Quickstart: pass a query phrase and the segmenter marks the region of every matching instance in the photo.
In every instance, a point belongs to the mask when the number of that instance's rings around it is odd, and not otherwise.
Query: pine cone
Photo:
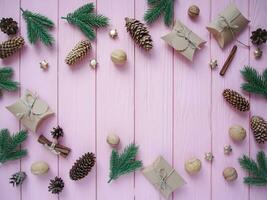
[[[264,43],[266,43],[267,39],[267,31],[264,29],[258,28],[257,30],[253,31],[251,36],[250,38],[252,43],[256,45],[260,45]]]
[[[12,186],[17,186],[22,184],[22,183],[25,179],[27,176],[25,172],[19,171],[21,172],[18,172],[14,174],[10,177],[10,182],[8,182],[14,185]]]
[[[146,26],[145,28],[145,25],[139,21],[135,19],[125,17],[127,32],[129,32],[134,41],[141,47],[146,50],[148,51],[153,48],[152,41],[152,40],[148,30]]]
[[[50,180],[50,183],[48,187],[48,191],[52,193],[53,194],[60,194],[58,193],[62,192],[63,188],[64,188],[64,184],[63,180],[59,177],[55,177],[55,178]]]
[[[267,139],[267,125],[266,121],[262,118],[258,116],[252,116],[250,121],[250,125],[256,141],[259,144],[264,143]]]
[[[248,101],[249,100],[247,100],[241,95],[237,92],[233,90],[227,89],[226,88],[223,92],[223,95],[226,101],[234,107],[240,111],[245,112],[245,111],[249,111],[250,109],[250,105]]]
[[[18,36],[3,42],[0,45],[0,58],[2,59],[10,56],[16,52],[21,48],[23,47],[24,43],[25,43],[23,38],[20,36]]]
[[[18,23],[11,18],[2,18],[0,24],[1,31],[7,34],[8,35],[13,35],[17,33],[18,29]]]
[[[89,153],[89,152],[85,154],[77,160],[76,161],[72,167],[69,173],[71,179],[76,181],[77,180],[81,179],[88,175],[92,168],[95,164],[95,158],[96,160],[94,153]]]
[[[64,133],[63,129],[59,126],[56,127],[55,126],[51,132],[52,137],[56,139],[60,139],[58,138],[63,137]]]
[[[91,44],[89,40],[84,40],[82,41],[81,41],[77,44],[75,46],[67,56],[65,60],[66,64],[71,65],[75,64],[76,62],[80,60],[88,53],[91,48]]]

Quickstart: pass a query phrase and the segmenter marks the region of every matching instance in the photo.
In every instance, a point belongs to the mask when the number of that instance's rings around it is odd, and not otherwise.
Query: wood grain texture
[[[97,38],[92,44],[93,48],[87,57],[78,64],[71,67],[65,64],[64,60],[68,52],[81,40],[87,39],[80,30],[60,17],[89,2],[84,0],[49,0],[45,1],[15,0],[11,1],[0,0],[0,17],[12,17],[20,23],[21,33],[27,44],[22,53],[0,62],[1,66],[11,66],[14,70],[14,80],[20,80],[22,86],[20,91],[13,93],[5,92],[0,101],[0,128],[9,128],[13,133],[24,127],[4,108],[16,100],[27,89],[35,91],[55,112],[55,116],[47,120],[36,134],[30,133],[28,140],[24,146],[29,150],[29,155],[20,161],[11,162],[0,167],[0,189],[3,199],[25,200],[38,199],[42,200],[51,199],[71,200],[76,199],[90,199],[101,200],[112,199],[137,200],[156,199],[164,199],[145,178],[140,171],[120,178],[108,185],[109,163],[111,148],[106,142],[106,136],[111,133],[117,133],[121,137],[120,151],[132,141],[141,147],[137,158],[143,160],[145,166],[150,164],[161,154],[186,179],[187,185],[177,190],[170,199],[197,200],[201,199],[210,200],[263,200],[267,193],[265,188],[249,187],[243,184],[243,177],[247,175],[239,166],[237,159],[243,154],[249,154],[254,158],[259,149],[266,150],[266,146],[257,146],[249,127],[249,117],[254,114],[267,118],[265,110],[266,100],[259,96],[247,94],[239,89],[243,80],[239,71],[245,65],[249,64],[261,71],[266,67],[266,47],[262,47],[264,52],[262,59],[256,61],[253,56],[254,47],[248,49],[238,44],[237,55],[223,78],[218,74],[235,41],[222,50],[205,27],[231,0],[218,1],[206,0],[176,0],[174,19],[178,19],[190,28],[207,42],[203,48],[197,52],[193,62],[189,62],[160,38],[171,31],[172,27],[166,27],[161,19],[148,27],[152,36],[154,48],[149,52],[145,52],[136,45],[126,31],[124,17],[133,17],[143,22],[143,15],[147,7],[146,0],[118,0],[110,2],[106,0],[90,0],[96,5],[96,12],[110,17],[110,27],[97,30]],[[56,43],[51,49],[40,43],[32,46],[27,39],[26,25],[19,10],[20,6],[25,9],[41,13],[52,19],[56,26],[52,31]],[[250,32],[259,27],[267,28],[265,17],[267,2],[260,0],[234,0],[238,7],[244,15],[250,19],[251,23],[237,38],[248,45]],[[64,129],[65,135],[60,142],[73,150],[66,159],[54,155],[36,142],[40,133],[50,138],[49,132],[55,125],[59,125]],[[86,178],[76,182],[69,179],[69,171],[76,159],[86,152],[94,152],[97,157],[97,164]],[[226,88],[230,88],[238,91],[250,99],[251,111],[247,113],[240,113],[230,107],[223,99],[222,92]],[[232,142],[228,135],[228,128],[234,124],[239,124],[247,130],[248,137],[241,144]],[[184,169],[184,161],[197,156],[202,162],[202,170],[197,176],[189,176]],[[37,160],[47,161],[51,167],[49,173],[41,177],[30,174],[30,165]],[[49,180],[58,175],[63,178],[66,186],[59,196],[48,193]],[[28,177],[21,188],[13,188],[8,182],[9,175],[21,169],[27,173]],[[127,63],[123,66],[115,66],[109,56],[114,49],[123,49],[127,54]],[[222,170],[228,166],[233,166],[237,169],[239,176],[237,181],[229,184],[222,178]],[[200,7],[200,17],[196,20],[191,20],[187,15],[187,8],[194,3]],[[204,152],[213,151],[215,158],[212,164],[204,161]],[[50,65],[48,72],[39,69],[39,62],[45,58]],[[211,58],[218,59],[219,69],[211,70],[208,64]],[[228,144],[233,146],[233,154],[224,156],[223,147]],[[119,37],[114,40],[109,37],[109,30],[114,28],[118,29]],[[89,66],[89,61],[95,57],[99,64],[95,70]],[[6,35],[0,33],[1,41],[8,39]]]

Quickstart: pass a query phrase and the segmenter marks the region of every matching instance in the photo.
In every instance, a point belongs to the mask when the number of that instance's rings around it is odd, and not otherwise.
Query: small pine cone
[[[18,23],[11,18],[2,18],[0,22],[0,27],[1,31],[7,34],[8,35],[13,35],[17,33],[18,31]]]
[[[76,181],[77,180],[81,179],[88,175],[88,174],[91,170],[93,166],[94,166],[96,161],[94,160],[96,159],[94,153],[89,153],[89,152],[85,154],[77,160],[76,161],[72,167],[69,173],[71,179]]]
[[[65,60],[66,64],[71,65],[75,64],[76,62],[80,60],[88,53],[91,48],[91,44],[90,41],[86,40],[82,40],[84,41],[81,41],[77,44],[76,44],[74,48],[70,51]]]
[[[60,139],[58,138],[63,137],[64,133],[63,129],[59,126],[56,127],[55,126],[51,132],[52,137],[56,139]]]
[[[125,27],[126,25],[127,32],[129,32],[134,41],[141,47],[147,51],[149,51],[153,46],[151,36],[147,28],[144,24],[139,21],[135,19],[129,18],[126,17],[125,19],[126,23]]]
[[[264,143],[267,139],[267,122],[262,118],[258,116],[252,116],[250,121],[250,125],[256,141],[259,144]]]
[[[23,47],[25,42],[24,43],[24,39],[20,36],[18,36],[3,42],[0,45],[0,58],[2,59],[10,56],[16,52],[21,48]]]
[[[257,30],[253,31],[251,36],[250,38],[252,43],[256,45],[260,45],[264,43],[266,43],[267,39],[267,31],[264,29],[258,28]]]
[[[234,107],[240,111],[245,112],[250,110],[250,105],[247,99],[242,96],[242,95],[237,92],[233,90],[227,89],[226,88],[223,92],[223,95],[226,101]]]
[[[55,178],[50,180],[50,183],[48,187],[48,191],[52,193],[53,194],[60,194],[58,193],[62,192],[63,188],[64,188],[64,184],[63,180],[59,177],[55,177]]]
[[[27,176],[25,172],[19,171],[21,172],[18,172],[14,174],[10,177],[10,182],[8,182],[14,185],[12,186],[16,186],[21,185]]]

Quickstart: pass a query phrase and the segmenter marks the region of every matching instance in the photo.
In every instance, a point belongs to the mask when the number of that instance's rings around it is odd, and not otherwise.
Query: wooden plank
[[[212,167],[212,199],[221,200],[226,198],[230,200],[248,199],[248,188],[244,185],[241,177],[245,174],[243,172],[240,168],[237,159],[244,153],[248,153],[249,149],[249,138],[247,137],[245,141],[239,144],[234,143],[228,136],[228,130],[231,125],[238,124],[244,127],[248,132],[248,124],[249,112],[243,113],[239,112],[234,109],[223,99],[222,94],[223,90],[227,88],[233,89],[240,92],[240,84],[242,80],[239,71],[244,65],[248,63],[248,49],[245,47],[237,43],[238,49],[235,57],[224,77],[221,77],[215,70],[212,75],[212,150],[215,157]],[[221,68],[229,53],[232,47],[236,42],[233,42],[225,48],[222,51],[213,37],[211,43],[211,58],[217,59],[219,64],[219,68]],[[229,183],[225,181],[222,175],[224,168],[230,166],[235,167],[240,177],[233,183]],[[219,12],[228,5],[232,1],[220,1],[215,3],[212,0],[211,17],[213,20]],[[235,3],[242,13],[246,16],[248,16],[248,1],[235,0]],[[244,43],[248,44],[248,28],[241,33],[238,39]],[[232,145],[233,153],[229,156],[224,155],[223,149],[224,145],[228,145],[228,144]]]
[[[111,149],[106,142],[106,136],[111,133],[115,133],[119,135],[121,140],[121,149],[130,143],[134,141],[134,51],[133,44],[127,34],[124,25],[125,24],[124,19],[125,16],[133,16],[134,10],[134,1],[132,0],[127,1],[123,0],[119,0],[108,3],[104,0],[97,0],[97,7],[98,13],[102,14],[110,18],[110,28],[117,28],[119,36],[116,40],[112,40],[108,34],[108,29],[102,29],[98,31],[97,50],[97,59],[99,62],[99,66],[97,70],[97,93],[96,97],[97,121],[97,156],[98,160],[97,169],[97,199],[106,199],[110,198],[117,199],[133,199],[133,174],[119,178],[120,179],[108,184],[109,164]],[[116,49],[122,49],[127,53],[128,61],[124,66],[115,66],[110,59],[111,52]]]
[[[20,188],[13,188],[11,184],[9,184],[9,177],[14,173],[20,170],[20,160],[12,161],[3,164],[0,168],[0,175],[1,179],[0,186],[2,192],[3,190],[5,199],[9,199],[20,200]],[[0,120],[0,129],[7,128],[12,133],[19,131],[19,122],[14,117],[5,107],[15,101],[19,98],[19,91],[17,92],[13,92],[11,93],[7,92],[3,92],[3,95],[0,100],[0,111],[1,115]],[[14,4],[10,4],[10,1],[6,0],[0,1],[0,8],[1,18],[3,17],[7,18],[11,17],[18,22],[18,26],[20,26],[19,7],[19,0],[14,1]],[[6,66],[10,67],[14,70],[13,80],[19,81],[20,75],[20,54],[18,53],[11,57],[1,60],[0,61],[0,67]],[[6,35],[1,33],[0,38],[1,42],[10,38]]]
[[[172,140],[173,128],[172,124],[173,96],[173,53],[171,49],[167,47],[161,37],[170,31],[170,29],[164,25],[163,21],[159,20],[152,25],[148,26],[151,35],[153,40],[153,48],[148,53],[136,45],[135,48],[135,140],[138,145],[140,145],[140,157],[143,161],[145,166],[150,165],[160,154],[172,165]],[[158,191],[154,187],[140,172],[136,173],[135,186],[135,197],[137,200],[148,199],[162,199]],[[135,2],[135,18],[143,22],[143,17],[147,7],[146,1],[140,1]]]
[[[52,33],[55,38],[55,45],[52,47],[47,47],[39,42],[35,45],[30,44],[27,38],[27,30],[25,21],[21,18],[22,22],[21,31],[22,36],[26,39],[27,45],[21,56],[21,88],[22,94],[28,89],[37,93],[40,98],[46,101],[54,112],[57,113],[57,39],[57,28],[53,29]],[[25,146],[27,146],[29,150],[29,156],[22,163],[22,168],[28,175],[26,183],[22,185],[22,199],[28,200],[35,199],[57,199],[57,196],[49,193],[47,188],[50,179],[57,175],[58,166],[57,161],[57,157],[40,145],[37,141],[39,134],[43,134],[49,137],[49,133],[52,127],[56,125],[56,117],[48,118],[40,127],[37,133],[30,133],[28,140]],[[57,1],[52,0],[44,1],[37,1],[21,0],[21,7],[26,10],[27,9],[34,12],[40,13],[48,17],[57,25]],[[31,174],[30,169],[32,163],[41,160],[46,161],[50,167],[49,173],[46,175],[41,177]],[[43,71],[39,66],[39,62],[46,59],[50,66],[48,71]],[[47,189],[39,189],[41,188],[45,188]]]
[[[250,8],[250,18],[251,22],[250,31],[254,31],[258,28],[267,28],[266,17],[267,3],[266,1],[252,0],[251,0],[249,8]],[[266,107],[266,100],[264,97],[257,95],[251,95],[251,115],[257,115],[263,117],[266,121],[267,119],[267,114],[264,108]],[[252,45],[249,58],[250,58],[250,65],[255,68],[260,72],[267,68],[266,67],[267,58],[266,55],[266,48],[264,44],[263,47],[263,55],[261,59],[257,60],[254,59],[253,52],[255,48],[256,47],[251,44]],[[250,130],[250,153],[251,157],[255,158],[257,153],[260,150],[264,150],[266,153],[267,147],[263,145],[261,146],[256,143],[252,132]],[[266,196],[266,191],[267,190],[262,187],[251,187],[250,194],[250,198],[251,200],[256,199],[264,199]]]
[[[211,72],[208,64],[209,60],[210,47],[209,40],[209,34],[205,28],[209,21],[210,4],[208,0],[207,0],[197,4],[200,9],[200,16],[195,20],[190,19],[187,14],[188,7],[196,3],[193,1],[184,1],[177,4],[175,9],[176,13],[175,19],[178,19],[207,42],[201,50],[197,50],[193,62],[190,62],[176,52],[174,58],[174,136],[173,140],[174,144],[174,166],[187,182],[187,185],[177,191],[174,195],[174,199],[185,199],[196,200],[200,197],[203,199],[211,199],[210,194],[211,190],[210,175],[210,164],[204,160],[204,153],[210,151],[211,139],[210,121],[211,89]],[[199,174],[195,176],[191,176],[186,173],[184,169],[184,162],[194,157],[199,158],[202,162],[202,168]]]
[[[65,136],[62,143],[72,148],[72,153],[65,159],[60,157],[59,168],[59,173],[62,178],[63,176],[66,186],[65,191],[60,195],[60,199],[68,200],[83,196],[83,198],[96,199],[96,175],[95,166],[87,177],[79,181],[74,181],[69,178],[69,172],[76,159],[77,159],[87,152],[96,152],[95,139],[95,70],[89,67],[89,62],[90,58],[94,57],[95,51],[93,50],[84,60],[71,67],[65,64],[64,60],[69,51],[80,41],[88,38],[76,27],[67,23],[68,22],[60,18],[59,25],[59,89],[59,125],[64,128]],[[71,1],[59,0],[59,18],[90,2],[83,0]],[[93,49],[95,48],[95,44],[93,44]]]

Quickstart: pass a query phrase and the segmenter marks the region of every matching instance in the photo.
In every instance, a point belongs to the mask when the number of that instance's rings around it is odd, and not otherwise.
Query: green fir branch
[[[0,68],[0,91],[3,90],[10,91],[14,91],[18,89],[19,85],[19,84],[20,83],[10,80],[11,76],[12,78],[13,72],[12,68],[8,67],[4,67]]]
[[[142,167],[142,162],[138,160],[136,160],[136,156],[138,152],[138,146],[135,145],[135,144],[131,144],[125,148],[121,154],[118,153],[118,151],[113,149],[111,156],[110,163],[110,171],[109,178],[110,178],[108,182],[109,183],[113,180],[115,180],[119,178],[121,176],[127,174],[136,170]]]
[[[21,9],[23,18],[24,18],[27,24],[27,35],[30,42],[30,43],[34,44],[39,40],[44,44],[47,46],[51,46],[54,42],[54,38],[53,37],[49,32],[50,29],[54,27],[54,23],[50,19],[45,16],[41,15],[37,13],[34,13],[30,11]]]
[[[67,14],[67,16],[65,17],[61,17],[62,19],[66,19],[68,22],[69,23],[77,26],[86,36],[88,38],[91,40],[93,40],[96,36],[94,29],[94,28],[98,28],[107,26],[109,24],[109,20],[107,17],[93,13],[94,8],[94,4],[93,3],[89,3],[79,8],[72,13]]]
[[[168,26],[170,26],[171,25],[173,21],[174,11],[174,1],[176,0],[149,0],[147,1],[150,8],[145,12],[144,16],[144,20],[149,24],[151,24],[157,20],[160,16],[164,16],[164,23]]]
[[[261,74],[258,72],[253,68],[249,66],[245,66],[241,72],[246,82],[241,85],[241,88],[246,91],[252,93],[259,94],[264,96],[267,97],[267,69],[264,70],[262,74]]]
[[[244,178],[244,183],[250,185],[260,186],[264,186],[267,185],[267,159],[265,153],[262,151],[261,151],[257,153],[257,158],[255,162],[253,159],[252,159],[245,155],[241,158],[239,160],[241,167],[249,173],[250,173],[250,176]]]
[[[11,136],[9,131],[7,129],[3,129],[1,130],[0,131],[0,163],[2,164],[8,161],[13,160],[19,159],[27,155],[27,151],[19,148],[22,143],[27,139],[27,132],[24,130],[22,130],[15,134]]]

